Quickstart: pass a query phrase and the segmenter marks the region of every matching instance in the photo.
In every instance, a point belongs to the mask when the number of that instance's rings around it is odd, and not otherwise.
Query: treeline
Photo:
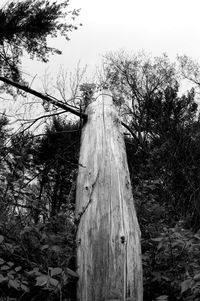
[[[199,149],[199,133],[200,127],[198,106],[197,102],[198,94],[198,90],[193,87],[183,94],[180,92],[181,78],[181,74],[186,74],[190,63],[190,73],[194,72],[197,78],[197,66],[189,58],[183,57],[178,58],[181,65],[179,71],[176,65],[171,63],[166,55],[153,59],[147,57],[143,54],[130,57],[122,53],[117,55],[108,55],[105,62],[105,68],[108,81],[114,92],[116,102],[125,121],[129,126],[131,130],[131,135],[126,135],[127,147],[127,153],[128,155],[133,187],[140,184],[148,181],[152,185],[156,184],[156,188],[159,193],[160,203],[168,204],[177,216],[177,218],[186,218],[189,225],[196,229],[199,228],[200,215],[199,208],[199,192],[200,175],[199,170],[200,164]]]

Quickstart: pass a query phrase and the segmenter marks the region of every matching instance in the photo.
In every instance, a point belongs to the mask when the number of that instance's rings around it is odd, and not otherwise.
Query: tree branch
[[[140,140],[137,136],[128,125],[121,121],[122,126],[124,126],[131,134],[133,138],[135,138],[140,146],[141,148],[142,146],[143,151],[148,154],[148,152],[144,144],[141,140],[141,138]]]
[[[139,139],[136,135],[128,125],[121,121],[121,124],[131,133],[132,137],[136,139],[139,143],[140,145],[140,140]]]
[[[31,94],[44,100],[71,113],[81,118],[86,122],[87,120],[87,115],[83,113],[79,112],[64,104],[60,101],[55,100],[50,97],[39,92],[28,87],[29,86],[24,86],[19,83],[14,82],[4,77],[0,76],[0,81],[2,81],[7,84],[16,87],[16,88],[24,91],[27,93]]]

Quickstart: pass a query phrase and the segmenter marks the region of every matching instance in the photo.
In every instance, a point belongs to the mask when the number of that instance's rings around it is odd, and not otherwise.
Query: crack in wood
[[[88,204],[87,202],[86,207],[85,205],[80,213],[79,212],[77,219],[76,217],[74,222],[76,226],[75,237],[78,231],[78,227],[80,223],[80,221],[82,217],[86,211],[90,204],[92,200],[92,197],[94,190],[96,184],[99,176],[100,170],[99,168],[95,179],[92,185],[91,186],[91,191],[89,197]],[[88,190],[88,187],[85,188]]]

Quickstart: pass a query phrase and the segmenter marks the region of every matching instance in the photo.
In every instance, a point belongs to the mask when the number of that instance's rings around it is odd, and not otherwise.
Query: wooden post
[[[109,91],[104,91],[87,108],[88,120],[82,131],[79,172],[77,181],[76,204],[76,216],[78,225],[77,236],[77,272],[79,275],[79,279],[77,287],[77,301],[114,301],[118,300],[123,301],[143,301],[142,286],[142,272],[140,238],[140,232],[134,206],[126,153],[123,135],[119,118],[115,106],[112,101],[112,97]]]

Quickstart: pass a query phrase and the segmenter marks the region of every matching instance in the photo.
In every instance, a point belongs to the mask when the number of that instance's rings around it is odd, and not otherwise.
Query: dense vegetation
[[[78,160],[78,155],[80,132],[76,125],[66,124],[58,118],[52,120],[51,124],[47,127],[43,136],[35,137],[31,134],[10,135],[5,131],[6,118],[2,118],[1,137],[2,146],[1,150],[1,192],[0,255],[0,269],[1,297],[9,296],[17,298],[11,300],[55,300],[55,296],[62,296],[66,291],[68,296],[74,292],[71,285],[68,289],[69,282],[76,280],[77,276],[70,268],[74,268],[74,240],[75,226],[73,222],[75,183]],[[7,146],[5,139],[10,139]]]

